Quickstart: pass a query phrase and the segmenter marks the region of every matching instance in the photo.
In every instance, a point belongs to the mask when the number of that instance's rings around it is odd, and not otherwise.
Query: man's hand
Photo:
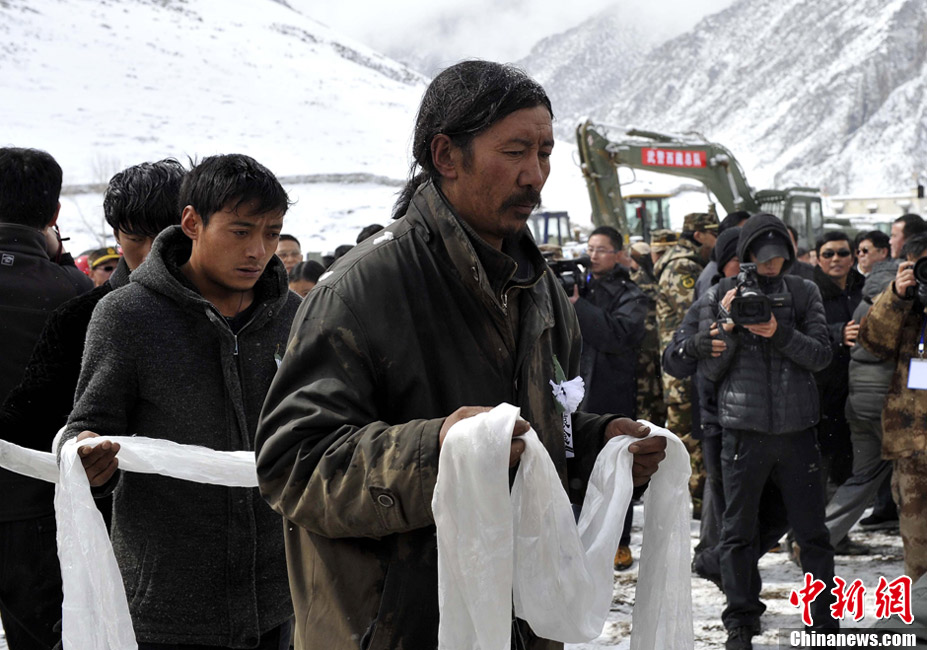
[[[451,427],[461,420],[492,410],[491,407],[483,407],[467,406],[459,408],[446,418],[439,432],[439,449],[442,446],[446,436]],[[524,441],[516,438],[526,433],[530,428],[529,422],[518,418],[515,423],[512,434],[513,439],[511,444],[510,451],[509,466],[512,467],[516,465],[525,449],[525,445]]]
[[[753,334],[766,338],[771,338],[777,330],[777,322],[774,314],[771,314],[770,320],[765,323],[745,325],[744,327]]]
[[[916,286],[916,281],[913,270],[914,262],[906,261],[900,264],[896,273],[896,277],[894,281],[894,289],[899,298],[906,299],[907,288]]]
[[[853,320],[851,320],[844,326],[843,333],[843,344],[848,347],[852,347],[855,343],[859,333],[860,325]]]
[[[570,299],[571,304],[575,304],[580,298],[578,285],[574,283],[572,295],[569,296],[569,301]]]
[[[629,445],[629,450],[634,456],[632,471],[633,484],[637,486],[644,485],[657,470],[660,462],[665,458],[666,439],[662,436],[646,437],[649,433],[648,427],[628,418],[618,418],[609,422],[605,431],[604,438],[606,443],[612,438],[622,435],[626,435],[638,438],[645,438]]]
[[[120,448],[120,444],[107,441],[93,447],[80,447],[78,453],[91,486],[96,487],[104,485],[115,473],[118,468],[118,460],[116,456]],[[77,438],[78,441],[100,436],[92,431],[82,431]]]
[[[726,311],[730,312],[730,308],[733,301],[736,296],[737,292],[737,288],[735,287],[725,293],[721,300],[721,305]]]
[[[727,348],[726,342],[720,339],[720,333],[717,321],[711,325],[709,333],[712,338],[711,345],[712,343],[711,357],[719,357]],[[731,329],[733,329],[733,324],[732,323],[730,329],[725,328],[725,332],[729,333]]]
[[[64,246],[61,240],[59,232],[56,226],[49,226],[44,229],[46,251],[49,257],[52,261],[56,261],[60,255],[65,252]]]
[[[699,332],[686,340],[683,350],[687,356],[697,359],[706,359],[710,357],[718,357],[727,347],[726,343],[719,338],[720,334],[716,323],[711,326],[710,332]]]

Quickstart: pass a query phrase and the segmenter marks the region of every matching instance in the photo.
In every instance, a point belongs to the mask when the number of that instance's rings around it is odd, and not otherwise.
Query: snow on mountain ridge
[[[242,151],[255,157],[279,174],[368,173],[402,179],[407,169],[408,135],[426,79],[351,39],[344,38],[285,3],[269,0],[230,3],[217,0],[188,0],[184,2],[107,1],[103,3],[6,0],[0,7],[0,62],[4,91],[0,96],[3,144],[40,147],[51,151],[62,164],[68,184],[106,180],[113,167],[165,156],[203,156],[219,152]]]
[[[589,88],[570,99],[587,114],[606,123],[632,124],[658,131],[697,131],[731,149],[742,164],[755,186],[813,185],[834,193],[880,193],[906,191],[912,187],[914,172],[927,173],[927,115],[922,98],[927,87],[927,4],[920,0],[861,0],[848,4],[839,0],[743,0],[701,21],[695,28],[646,52],[642,62],[606,87]],[[549,40],[574,43],[573,61],[602,48],[596,38],[575,39],[569,31]],[[527,59],[528,70],[539,69],[552,78],[565,72],[571,61]],[[598,69],[576,71],[578,77],[596,78]],[[615,65],[605,58],[597,64],[604,70]]]

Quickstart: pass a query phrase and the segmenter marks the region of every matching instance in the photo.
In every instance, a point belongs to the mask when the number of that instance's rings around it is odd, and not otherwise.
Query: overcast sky
[[[441,60],[445,66],[464,58],[475,57],[501,61],[514,61],[526,55],[534,44],[543,37],[570,29],[596,13],[611,6],[618,6],[622,12],[659,21],[673,31],[681,33],[695,25],[699,19],[733,4],[734,0],[403,0],[347,0],[339,2],[312,2],[311,16],[335,29],[387,54],[414,51],[424,60]]]

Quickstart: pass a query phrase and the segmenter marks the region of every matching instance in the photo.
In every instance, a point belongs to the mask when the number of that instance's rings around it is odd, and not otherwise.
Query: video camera
[[[735,324],[740,325],[759,324],[769,322],[772,316],[772,311],[774,307],[790,306],[791,294],[781,294],[767,295],[762,292],[759,286],[759,281],[756,263],[741,263],[736,283],[737,294],[731,304],[730,316]]]
[[[568,260],[548,260],[548,264],[564,289],[568,296],[572,296],[574,291],[574,287],[578,287],[580,296],[584,294],[586,289],[586,272],[590,265],[590,259],[585,256]]]
[[[927,305],[927,258],[922,258],[917,260],[913,267],[914,276],[917,284],[913,287],[908,287],[905,292],[905,299],[912,299],[916,298],[923,304]]]

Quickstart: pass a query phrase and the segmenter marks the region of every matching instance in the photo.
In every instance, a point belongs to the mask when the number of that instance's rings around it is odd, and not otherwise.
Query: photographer
[[[612,227],[604,226],[594,230],[588,241],[589,268],[590,274],[582,296],[577,285],[570,298],[577,315],[583,340],[580,369],[585,385],[585,395],[580,408],[586,412],[598,414],[621,413],[636,417],[636,382],[635,371],[639,347],[644,335],[644,325],[648,309],[647,297],[630,279],[629,271],[620,263],[628,258],[627,253],[623,251],[621,235]],[[633,562],[629,545],[630,539],[631,512],[630,506],[615,562],[615,569],[627,569]]]
[[[738,243],[741,272],[737,279],[725,278],[709,290],[700,318],[700,332],[708,332],[717,324],[724,348],[719,355],[700,360],[699,370],[717,385],[718,420],[722,428],[722,473],[726,503],[721,538],[721,568],[723,588],[728,601],[722,617],[729,634],[726,649],[752,649],[751,637],[759,631],[759,619],[765,608],[759,599],[761,585],[757,565],[761,545],[757,531],[760,499],[768,479],[781,491],[789,522],[801,547],[802,569],[828,584],[834,579],[834,557],[824,519],[824,493],[821,478],[821,459],[814,434],[820,411],[813,373],[827,366],[831,358],[827,327],[819,290],[812,282],[786,274],[794,261],[794,250],[784,223],[772,214],[757,214],[744,224]],[[832,628],[837,625],[830,615],[831,594],[821,594],[811,607],[815,628]]]
[[[927,501],[927,461],[924,453],[927,446],[927,376],[923,369],[927,365],[924,342],[925,310],[927,303],[927,261],[927,234],[918,234],[907,239],[902,252],[906,260],[900,264],[894,281],[876,300],[861,326],[859,337],[860,344],[878,358],[895,360],[895,370],[882,412],[883,435],[882,442],[882,457],[893,462],[893,491],[899,507],[899,524],[904,547],[905,573],[915,581],[927,571],[927,517],[924,512]]]

